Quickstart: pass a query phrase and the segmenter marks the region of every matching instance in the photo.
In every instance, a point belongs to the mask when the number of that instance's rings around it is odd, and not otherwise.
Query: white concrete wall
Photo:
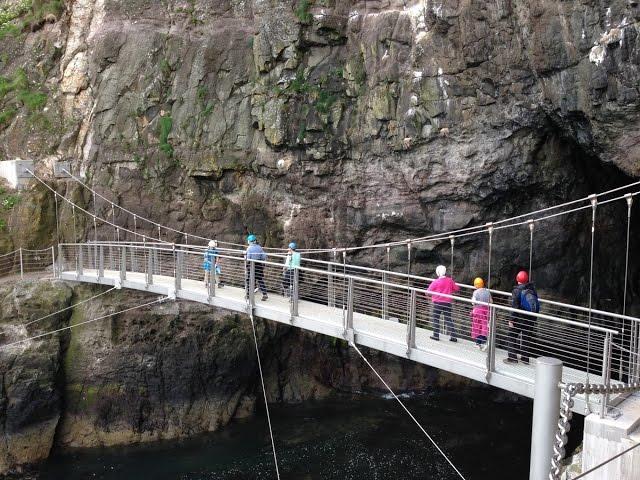
[[[7,180],[11,188],[16,189],[21,189],[26,187],[32,178],[30,174],[25,169],[33,170],[33,161],[28,160],[15,159],[17,160],[0,161],[0,177],[1,177]]]
[[[584,439],[582,457],[582,464],[583,472],[588,470],[636,444],[640,443],[640,394],[635,394],[613,408],[622,414],[617,418],[608,417],[601,420],[598,414],[592,414],[586,417],[584,427]],[[585,477],[589,480],[640,480],[640,446]]]

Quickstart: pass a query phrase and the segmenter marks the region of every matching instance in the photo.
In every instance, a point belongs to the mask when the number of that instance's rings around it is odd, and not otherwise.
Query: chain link
[[[573,416],[572,408],[574,404],[573,397],[579,394],[619,394],[640,391],[640,382],[636,381],[629,384],[613,384],[609,385],[599,384],[584,384],[580,383],[572,384],[564,384],[561,396],[561,402],[560,417],[558,421],[553,450],[549,480],[560,480],[561,472],[561,463],[565,456],[565,446],[568,440],[567,434],[570,430],[570,423]]]

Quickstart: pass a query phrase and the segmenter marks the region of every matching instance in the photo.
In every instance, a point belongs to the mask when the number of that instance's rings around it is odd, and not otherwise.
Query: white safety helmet
[[[436,269],[436,275],[440,278],[445,276],[446,274],[446,267],[443,265],[439,265]]]
[[[208,247],[211,248],[216,248],[218,246],[218,242],[215,240],[211,240],[210,242],[209,240]]]

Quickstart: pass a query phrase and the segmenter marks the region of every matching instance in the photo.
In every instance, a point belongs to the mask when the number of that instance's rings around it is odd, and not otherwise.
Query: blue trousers
[[[452,303],[445,303],[433,302],[433,309],[432,320],[434,333],[434,337],[438,338],[440,333],[440,315],[444,316],[444,320],[445,326],[451,338],[456,338],[456,333],[455,326],[453,322],[451,317],[452,309]]]

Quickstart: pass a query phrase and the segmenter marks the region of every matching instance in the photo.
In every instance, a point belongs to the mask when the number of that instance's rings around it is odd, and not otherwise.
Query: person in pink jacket
[[[449,277],[446,276],[446,267],[441,265],[436,268],[437,279],[432,282],[427,289],[427,297],[431,297],[433,306],[432,319],[434,333],[430,338],[437,341],[439,340],[440,328],[440,315],[444,316],[444,320],[445,326],[450,336],[450,342],[457,342],[455,326],[451,318],[452,308],[452,300],[450,297],[441,295],[451,295],[459,290],[459,286]]]

